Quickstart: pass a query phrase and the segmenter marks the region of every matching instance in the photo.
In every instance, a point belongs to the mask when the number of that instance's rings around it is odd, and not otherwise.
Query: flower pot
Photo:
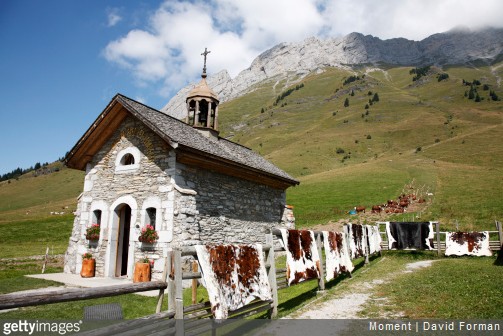
[[[89,244],[88,243],[89,247],[96,248],[98,246],[99,240],[97,239],[95,240],[88,240]]]
[[[150,263],[145,263],[137,262],[135,265],[133,280],[134,283],[139,282],[146,282],[150,281],[151,277],[150,267]]]
[[[82,267],[80,275],[84,278],[94,277],[95,275],[95,259],[83,259],[82,262]]]

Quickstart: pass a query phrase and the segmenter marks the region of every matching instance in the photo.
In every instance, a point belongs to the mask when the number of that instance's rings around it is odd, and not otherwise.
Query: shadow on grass
[[[294,310],[299,307],[303,305],[309,300],[313,299],[317,296],[318,286],[315,287],[315,288],[307,290],[308,291],[303,292],[296,296],[292,297],[291,297],[287,300],[279,304],[278,305],[278,312],[286,312]],[[315,280],[311,280],[311,281],[316,282]]]
[[[385,250],[387,251],[382,251],[382,255],[384,256],[401,258],[406,259],[417,261],[418,260],[422,260],[439,259],[440,257],[438,256],[436,251],[411,250]]]

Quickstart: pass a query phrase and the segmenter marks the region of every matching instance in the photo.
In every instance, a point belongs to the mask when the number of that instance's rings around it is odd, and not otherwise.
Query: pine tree
[[[348,107],[349,105],[349,100],[350,99],[346,98],[344,103],[344,107]]]

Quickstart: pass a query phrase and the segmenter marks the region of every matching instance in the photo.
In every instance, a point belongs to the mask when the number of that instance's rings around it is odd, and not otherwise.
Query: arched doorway
[[[116,208],[116,214],[119,220],[118,222],[117,239],[117,247],[116,260],[115,275],[116,277],[127,276],[128,267],[129,249],[131,218],[131,208],[128,204],[124,204]]]

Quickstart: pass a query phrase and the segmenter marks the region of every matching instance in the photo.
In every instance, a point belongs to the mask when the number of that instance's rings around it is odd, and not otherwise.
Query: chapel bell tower
[[[211,52],[206,49],[202,54],[204,57],[204,64],[201,81],[189,92],[186,100],[187,112],[186,123],[200,130],[203,134],[207,135],[211,134],[218,135],[218,107],[219,101],[218,97],[214,91],[210,89],[206,81],[207,74],[206,73],[206,57]]]

